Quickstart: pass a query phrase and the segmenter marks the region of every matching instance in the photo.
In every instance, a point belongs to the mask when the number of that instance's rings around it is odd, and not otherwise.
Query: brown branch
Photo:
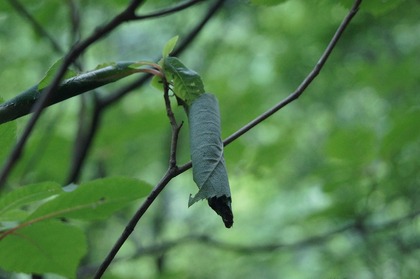
[[[335,235],[350,230],[354,226],[350,224],[323,234],[317,236],[313,236],[294,243],[271,243],[260,245],[247,245],[230,243],[218,240],[206,234],[190,235],[184,236],[177,239],[165,242],[158,245],[154,245],[143,247],[131,258],[135,258],[148,255],[154,255],[168,252],[169,250],[181,245],[188,244],[192,242],[197,242],[201,244],[207,245],[217,249],[223,250],[236,253],[243,254],[271,253],[283,249],[299,249],[308,246],[318,245],[327,241]]]
[[[136,253],[128,257],[118,259],[121,260],[135,259],[141,257],[153,255],[160,255],[168,252],[173,249],[182,245],[187,245],[194,242],[214,248],[240,254],[258,254],[278,252],[282,250],[295,250],[307,247],[320,245],[327,242],[337,235],[352,231],[358,232],[359,222],[357,219],[356,221],[316,236],[311,236],[295,242],[289,243],[282,243],[276,242],[259,245],[247,245],[222,241],[211,237],[207,234],[193,234],[187,235],[171,240],[147,246],[143,246],[136,251]],[[417,210],[395,219],[379,224],[365,224],[366,233],[373,234],[382,233],[399,227],[419,217],[420,211]],[[83,274],[88,277],[94,267],[90,266],[83,266],[78,275]],[[397,243],[399,246],[401,243]]]
[[[175,177],[179,174],[176,164],[176,150],[179,132],[183,124],[178,125],[172,110],[169,95],[169,85],[163,77],[164,97],[167,114],[172,130],[171,146],[170,150],[169,167],[161,180],[155,187],[131,219],[115,244],[107,256],[98,269],[94,277],[92,278],[101,278],[122,246],[131,234],[138,222],[142,217],[153,202],[174,176]]]
[[[69,8],[69,17],[71,24],[71,41],[74,42],[78,41],[80,39],[81,31],[81,26],[80,9],[78,5],[75,0],[67,0],[67,4]]]
[[[178,125],[175,117],[171,107],[171,104],[169,96],[169,84],[166,79],[167,78],[162,78],[163,85],[164,91],[164,98],[167,115],[171,126],[172,132],[171,142],[170,149],[169,168],[177,168],[177,157],[176,153],[179,133],[181,128],[183,124]]]
[[[163,10],[158,11],[145,15],[140,15],[135,17],[135,19],[140,20],[155,18],[167,15],[181,11],[186,9],[201,2],[207,1],[205,0],[191,0],[179,4],[173,7],[167,8],[161,9]]]
[[[215,4],[211,6],[207,12],[191,31],[189,31],[187,36],[183,38],[176,49],[172,53],[172,55],[177,56],[183,52],[194,40],[202,30],[211,18],[215,15],[218,10],[220,10],[223,4],[227,0],[218,0]],[[107,106],[112,104],[133,90],[137,89],[142,86],[150,79],[151,75],[147,75],[140,78],[109,96],[105,97],[101,100],[102,106]],[[154,59],[157,61],[158,59]]]
[[[349,13],[340,25],[336,33],[317,64],[315,68],[304,80],[295,92],[287,98],[278,105],[247,125],[226,139],[223,144],[227,145],[259,123],[295,99],[299,97],[318,74],[327,60],[334,47],[353,17],[356,13],[362,0],[356,0],[352,8]],[[116,242],[104,261],[99,268],[94,278],[100,278],[106,270],[126,240],[130,235],[139,221],[150,206],[160,193],[173,178],[191,168],[191,162],[189,162],[180,167],[173,166],[169,168],[160,181],[155,187],[132,218],[131,218],[124,231]],[[223,4],[224,0],[220,0],[212,7],[216,10]],[[182,47],[177,49],[182,50]]]
[[[177,56],[189,45],[189,42],[193,40],[199,34],[202,29],[207,23],[222,7],[226,0],[218,0],[210,7],[207,13],[203,18],[196,26],[194,29],[189,32],[188,36],[187,36],[180,42],[176,48],[170,55]]]
[[[171,112],[169,100],[165,99],[168,115],[170,122],[175,124],[171,124],[173,130],[172,131],[171,149],[168,169],[160,181],[155,187],[128,223],[125,229],[104,260],[101,264],[94,277],[96,279],[101,277],[109,266],[122,246],[135,228],[137,224],[144,214],[160,193],[172,179],[186,170],[187,169],[181,171],[176,165],[176,151],[178,135],[182,124],[178,126],[171,118]],[[204,17],[183,41],[178,48],[174,51],[174,55],[178,54],[183,51],[198,34],[209,20],[222,6],[225,0],[219,0],[212,6]],[[147,81],[150,76],[146,76],[130,85],[126,88],[114,95],[113,99],[107,99],[102,105],[107,105],[126,94],[126,93]],[[164,91],[168,94],[168,88]]]
[[[319,245],[329,240],[334,236],[351,230],[357,230],[359,225],[357,220],[352,223],[319,235],[310,237],[293,243],[271,243],[263,245],[246,245],[227,243],[216,240],[206,235],[201,235],[193,237],[185,237],[185,241],[195,240],[216,248],[243,254],[256,253],[267,253],[277,251],[281,249],[300,249],[309,246]],[[420,211],[415,211],[401,217],[381,224],[371,225],[366,224],[365,226],[368,233],[377,233],[386,231],[397,227],[404,223],[412,220],[416,218],[420,215]],[[160,250],[162,253],[162,248],[145,247],[142,251],[148,252],[146,251]],[[176,241],[171,241],[167,247],[171,248],[176,245]],[[162,247],[165,248],[166,244],[162,244]],[[180,238],[181,242],[184,238]]]
[[[117,253],[122,246],[131,234],[139,221],[153,202],[173,177],[177,176],[178,173],[176,168],[172,167],[167,170],[165,174],[159,182],[153,189],[141,206],[130,220],[127,225],[125,229],[110,251],[107,256],[101,264],[93,278],[97,279],[101,278],[104,273],[111,263]]]
[[[20,157],[25,145],[35,126],[43,110],[47,105],[50,98],[58,86],[70,64],[78,58],[88,47],[102,38],[123,23],[132,20],[135,16],[135,10],[146,0],[132,0],[124,11],[117,15],[107,24],[97,29],[94,33],[84,40],[74,46],[65,57],[63,62],[56,74],[51,84],[33,107],[34,112],[17,143],[8,158],[0,174],[0,188],[4,185],[12,169]]]
[[[139,78],[130,84],[120,89],[114,93],[106,97],[98,98],[95,99],[95,110],[93,115],[94,119],[90,122],[92,130],[83,135],[82,145],[77,151],[81,153],[76,155],[72,163],[71,170],[66,181],[68,183],[73,182],[77,180],[83,167],[87,154],[96,132],[99,127],[99,123],[101,119],[101,112],[110,105],[115,103],[129,93],[138,88],[144,86],[151,76],[152,75],[148,74]],[[186,50],[187,47],[191,44],[213,15],[221,8],[221,4],[226,0],[219,0],[212,6],[209,9],[203,17],[181,42],[179,47],[174,51],[177,55]],[[174,156],[170,158],[176,158],[176,150],[177,142],[172,140],[171,152]],[[172,136],[178,138],[177,134],[182,126],[182,122],[175,131],[174,129]],[[169,163],[173,164],[176,160]]]
[[[259,116],[245,125],[241,128],[228,137],[223,141],[225,147],[238,138],[281,109],[301,96],[305,90],[312,82],[320,72],[325,64],[340,38],[351,21],[351,20],[356,14],[359,9],[362,0],[356,0],[353,5],[351,9],[340,25],[337,30],[324,52],[321,56],[318,62],[314,68],[303,81],[294,92],[280,102],[272,108],[263,113]],[[180,174],[184,172],[192,167],[191,161],[179,167]]]
[[[357,13],[362,0],[356,0],[353,5],[351,9],[340,25],[327,47],[317,63],[314,68],[293,93],[291,93],[288,97],[281,101],[272,108],[268,110],[247,124],[224,140],[225,146],[232,142],[275,113],[290,103],[294,101],[300,97],[306,89],[318,75],[325,64],[336,45],[342,35],[352,19]]]

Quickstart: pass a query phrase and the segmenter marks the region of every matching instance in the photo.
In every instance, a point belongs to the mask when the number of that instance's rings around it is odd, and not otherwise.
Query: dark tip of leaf
[[[221,216],[226,228],[228,228],[232,227],[233,223],[233,214],[231,208],[231,198],[224,195],[220,197],[215,197],[208,199],[208,203],[211,208],[219,215]]]

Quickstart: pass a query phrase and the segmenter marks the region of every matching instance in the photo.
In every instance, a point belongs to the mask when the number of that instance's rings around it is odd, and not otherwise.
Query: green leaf
[[[23,211],[22,209],[25,205],[26,209],[24,210],[28,213],[28,205],[40,201],[58,194],[63,193],[63,191],[59,184],[52,182],[45,182],[37,184],[30,185],[26,185],[19,188],[10,192],[3,194],[0,198],[0,221],[20,221],[16,217],[20,216]]]
[[[50,273],[55,273],[63,276],[67,278],[76,278],[77,267],[82,257],[86,254],[87,248],[85,236],[81,230],[73,226],[61,222],[49,220],[51,221],[36,223],[18,230],[0,241],[0,265],[2,269],[11,272],[19,272],[39,274]]]
[[[71,192],[66,192],[39,207],[34,213],[27,218],[27,222],[37,218],[44,219],[62,217],[89,220],[105,219],[118,210],[126,206],[132,201],[144,197],[149,193],[151,188],[149,184],[132,178],[120,177],[112,177],[95,180],[81,184],[77,189]]]
[[[45,88],[51,83],[60,67],[63,62],[63,58],[60,58],[50,67],[45,75],[39,83],[37,89],[37,90],[41,90]],[[70,69],[68,69],[63,77],[63,80],[76,76],[77,74],[76,72]]]
[[[227,227],[233,226],[233,217],[231,209],[231,196],[227,172],[223,154],[223,143],[221,139],[220,116],[218,104],[216,97],[206,92],[193,102],[190,108],[188,117],[189,119],[190,141],[191,156],[193,172],[193,178],[199,188],[199,192],[193,197],[190,197],[188,205],[190,206],[196,202],[203,199],[208,199],[211,207],[221,216]]]
[[[162,78],[158,76],[154,75],[152,79],[150,85],[151,83],[151,86],[160,91],[161,92],[162,92],[164,88],[163,87]]]
[[[165,73],[166,79],[173,82],[173,90],[176,96],[185,102],[189,106],[193,103],[195,99],[205,92],[203,83],[200,76],[194,71],[186,67],[178,58],[174,57],[168,57],[163,60],[163,69]]]
[[[169,56],[169,55],[173,50],[178,40],[179,36],[175,36],[169,40],[165,45],[163,49],[162,54],[163,59],[164,59]]]

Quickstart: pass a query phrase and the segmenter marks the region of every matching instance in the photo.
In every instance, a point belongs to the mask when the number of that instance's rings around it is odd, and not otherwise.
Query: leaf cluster
[[[41,274],[46,273],[55,273],[70,278],[76,278],[76,271],[82,257],[86,255],[87,249],[87,242],[85,234],[81,228],[72,224],[72,220],[82,220],[89,221],[102,220],[108,218],[116,211],[129,205],[132,201],[146,196],[150,190],[149,185],[141,181],[122,177],[109,177],[76,185],[72,185],[62,188],[59,184],[51,182],[28,185],[5,194],[0,197],[0,254],[0,266],[5,270],[9,271]]]

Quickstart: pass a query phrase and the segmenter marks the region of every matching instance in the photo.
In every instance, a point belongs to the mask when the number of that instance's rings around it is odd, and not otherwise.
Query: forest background
[[[151,206],[102,278],[419,278],[420,240],[420,172],[420,96],[420,40],[420,1],[364,1],[320,73],[300,98],[225,147],[225,157],[230,180],[235,224],[231,229],[225,229],[219,218],[204,201],[187,208],[189,194],[197,192],[190,170],[173,179]],[[200,73],[207,90],[218,97],[221,111],[222,137],[226,138],[293,92],[312,70],[352,5],[352,1],[290,1],[187,1],[195,4],[158,18],[144,18],[124,23],[84,51],[76,63],[80,71],[92,70],[99,64],[116,61],[157,61],[166,42],[177,34],[186,45],[178,55],[189,67]],[[125,177],[138,179],[155,186],[167,169],[171,130],[161,92],[144,82],[126,94],[118,95],[122,88],[144,77],[139,75],[129,77],[45,109],[1,191],[0,196],[24,186],[53,182],[62,185],[84,183],[99,178]],[[7,100],[39,82],[52,64],[67,53],[71,46],[84,39],[127,7],[129,1],[111,0],[25,1],[9,0],[0,2],[0,71],[1,97]],[[78,278],[90,278],[109,252],[142,201],[138,200],[102,221],[70,221],[71,225],[85,233],[87,249],[77,267]],[[31,117],[26,116],[0,126],[0,162],[5,162]],[[177,1],[147,1],[136,10],[143,15],[178,5]],[[189,162],[188,128],[182,127],[178,144],[178,164]],[[0,278],[28,278],[2,266],[2,259],[14,257],[2,250],[0,254]],[[174,114],[179,122],[187,120],[184,111],[173,102]],[[114,100],[104,109],[97,111],[99,100]],[[88,146],[86,155],[79,162],[82,146]],[[76,271],[50,272],[65,275]],[[49,273],[45,278],[63,278]]]

